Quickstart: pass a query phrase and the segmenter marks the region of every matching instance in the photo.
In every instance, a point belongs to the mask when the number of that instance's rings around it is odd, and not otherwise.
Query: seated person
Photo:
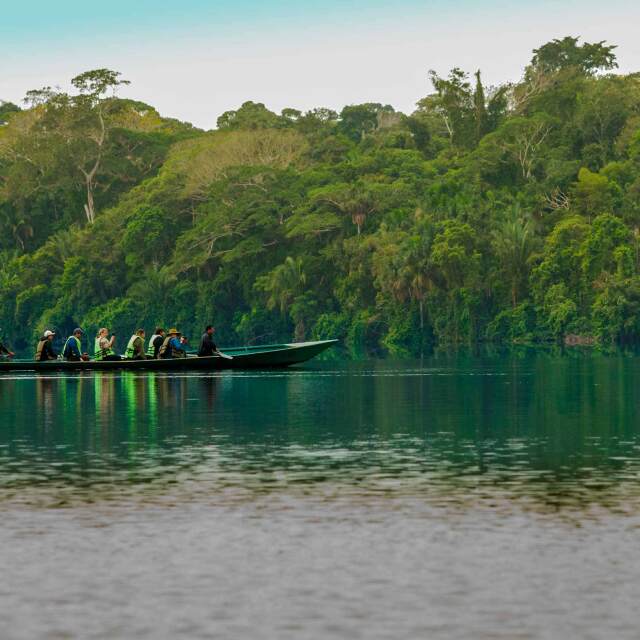
[[[139,329],[131,336],[125,352],[125,359],[136,360],[145,360],[146,358],[144,347],[144,343],[145,333],[144,329]]]
[[[81,328],[76,328],[71,336],[67,340],[64,346],[62,354],[67,361],[80,361],[86,359],[86,354],[82,354],[81,340],[84,333]]]
[[[215,333],[215,329],[212,325],[207,326],[203,335],[202,336],[198,353],[198,357],[207,357],[212,356],[217,353],[217,347],[213,339],[213,334]]]
[[[115,340],[115,334],[113,334],[109,340],[108,336],[109,332],[107,328],[101,328],[96,336],[94,344],[94,357],[96,361],[118,361],[122,358],[114,352],[113,347]]]
[[[159,356],[159,351],[164,341],[165,337],[165,329],[158,327],[150,339],[147,349],[146,354],[149,359],[157,359]]]
[[[58,356],[55,352],[52,345],[55,334],[52,330],[46,330],[38,343],[35,358],[36,361],[56,360]]]
[[[163,359],[172,358],[187,358],[186,347],[187,340],[175,328],[171,328],[168,332],[166,337],[159,351],[159,357]]]

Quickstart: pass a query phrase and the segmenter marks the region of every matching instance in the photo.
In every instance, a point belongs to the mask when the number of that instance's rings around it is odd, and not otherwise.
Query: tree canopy
[[[161,115],[150,105],[118,97],[117,89],[126,82],[118,72],[100,68],[74,77],[70,94],[46,87],[28,93],[24,108],[0,102],[0,324],[18,349],[26,349],[47,326],[65,334],[77,326],[110,325],[123,335],[139,326],[178,325],[188,335],[213,320],[224,343],[339,337],[351,346],[417,351],[428,345],[483,341],[534,342],[562,340],[567,334],[583,334],[604,341],[636,341],[640,334],[640,75],[616,75],[615,45],[565,37],[536,48],[520,82],[485,87],[480,70],[455,67],[445,77],[431,71],[414,113],[404,114],[383,103],[348,104],[339,112],[328,109],[270,111],[263,103],[250,101],[218,117],[216,130],[204,131]]]

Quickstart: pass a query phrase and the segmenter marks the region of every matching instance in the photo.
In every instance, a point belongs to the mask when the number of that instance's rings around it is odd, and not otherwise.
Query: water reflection
[[[5,378],[0,380],[0,501],[43,499],[57,501],[116,498],[147,499],[168,494],[188,500],[197,495],[220,496],[284,490],[326,495],[374,496],[401,493],[450,505],[509,502],[550,509],[579,508],[595,504],[618,508],[638,502],[639,445],[638,400],[634,393],[640,374],[637,359],[619,356],[588,356],[565,358],[536,354],[518,358],[446,356],[419,362],[376,361],[339,365],[330,362],[299,370],[201,376],[127,373]]]

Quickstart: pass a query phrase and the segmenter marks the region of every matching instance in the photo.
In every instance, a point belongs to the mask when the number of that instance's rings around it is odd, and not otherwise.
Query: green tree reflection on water
[[[322,363],[300,370],[175,377],[149,374],[7,377],[0,379],[0,499],[15,499],[32,491],[67,492],[92,497],[162,493],[169,487],[191,487],[213,495],[233,489],[246,492],[283,490],[332,491],[370,496],[403,493],[419,498],[458,501],[518,499],[546,505],[620,504],[637,498],[639,438],[637,386],[640,376],[639,362],[635,357],[574,354],[572,358],[533,353],[521,357],[452,355],[407,362],[377,360],[346,364]]]

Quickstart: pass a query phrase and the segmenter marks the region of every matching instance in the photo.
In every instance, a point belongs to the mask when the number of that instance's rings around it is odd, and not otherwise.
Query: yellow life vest
[[[115,352],[109,347],[103,350],[100,346],[100,338],[96,336],[94,344],[94,358],[96,361],[100,361],[104,359],[104,358],[108,356],[115,355]]]
[[[65,343],[62,354],[65,358],[69,359],[67,353],[67,347],[68,347],[71,340],[75,340],[77,344],[79,354],[82,354],[82,350],[81,341],[75,336],[73,335],[69,337]]]
[[[138,339],[142,342],[142,353],[144,353],[144,342],[141,336],[134,334],[130,339],[128,343],[127,347],[125,351],[125,359],[133,359],[136,354],[135,344]]]

